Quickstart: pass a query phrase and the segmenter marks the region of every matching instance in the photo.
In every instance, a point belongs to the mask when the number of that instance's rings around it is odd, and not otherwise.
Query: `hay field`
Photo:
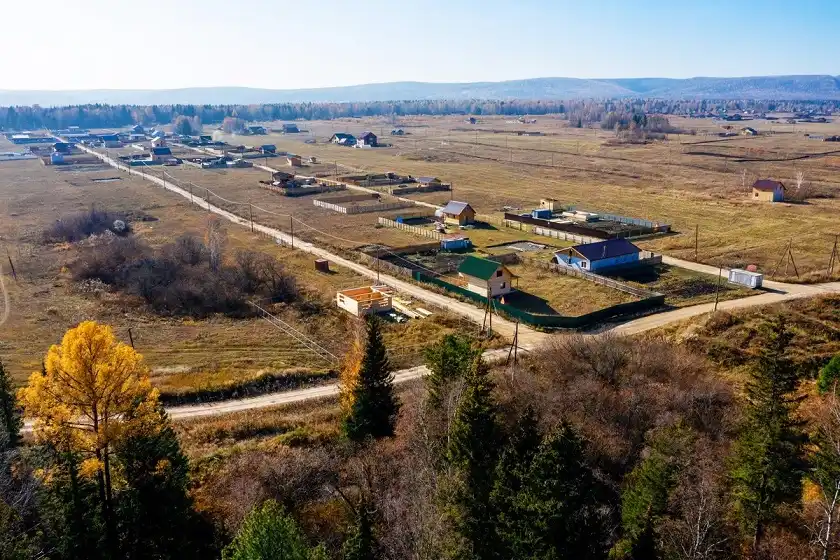
[[[699,262],[733,267],[756,263],[765,273],[773,270],[789,240],[802,276],[825,269],[836,234],[840,233],[840,151],[839,144],[808,139],[806,134],[840,135],[840,123],[787,125],[779,121],[749,121],[725,124],[711,120],[670,117],[673,125],[698,131],[696,135],[679,134],[645,145],[612,145],[616,135],[611,131],[569,128],[559,116],[538,116],[536,124],[509,123],[502,117],[481,117],[476,125],[468,125],[461,117],[425,117],[350,119],[305,123],[311,134],[259,136],[283,149],[333,162],[343,169],[374,172],[393,171],[415,175],[434,175],[454,185],[454,198],[468,201],[482,214],[499,213],[503,206],[531,208],[545,195],[587,209],[620,214],[669,223],[679,235],[643,242],[643,248],[693,260],[695,226],[700,230]],[[746,188],[757,178],[771,177],[791,185],[800,170],[814,193],[823,198],[811,198],[807,204],[766,204],[750,202]],[[367,129],[386,133],[379,140],[392,146],[367,150],[346,148],[324,143],[334,131],[360,132]],[[724,138],[715,137],[723,124],[758,128],[761,136]],[[441,193],[429,193],[415,198],[441,203]],[[387,134],[396,125],[409,134],[398,137]],[[543,136],[516,136],[518,130],[539,131]],[[304,144],[307,138],[316,138],[318,144]]]

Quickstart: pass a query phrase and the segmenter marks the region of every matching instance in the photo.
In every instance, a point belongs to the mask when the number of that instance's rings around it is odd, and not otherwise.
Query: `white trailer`
[[[742,269],[732,269],[729,272],[728,282],[730,283],[742,285],[754,289],[761,288],[763,280],[763,274],[754,272],[747,271]]]

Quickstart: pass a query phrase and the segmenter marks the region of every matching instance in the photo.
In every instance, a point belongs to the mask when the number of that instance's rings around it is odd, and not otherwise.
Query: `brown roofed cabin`
[[[461,225],[466,225],[474,223],[476,214],[474,210],[468,203],[455,201],[451,200],[442,208],[435,213],[444,219],[445,223]]]
[[[752,187],[752,200],[770,202],[780,202],[784,201],[785,187],[781,182],[768,179],[756,180]]]
[[[492,260],[471,256],[467,256],[458,269],[459,278],[466,282],[466,288],[485,297],[491,298],[504,295],[513,291],[512,282],[514,276],[508,268],[502,264]]]

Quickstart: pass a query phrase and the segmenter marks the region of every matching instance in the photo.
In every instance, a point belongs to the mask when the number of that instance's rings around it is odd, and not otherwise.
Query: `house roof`
[[[152,154],[157,155],[171,155],[171,149],[168,147],[153,147],[152,150]]]
[[[276,146],[272,144],[265,144],[261,146],[261,149],[270,150],[276,150]]]
[[[640,249],[628,240],[623,238],[618,238],[594,243],[582,244],[571,247],[571,249],[578,253],[591,262],[640,252]]]
[[[468,236],[463,234],[457,233],[451,233],[443,236],[443,240],[449,241],[464,240],[468,240],[469,238]]]
[[[490,280],[495,274],[498,269],[504,266],[497,262],[482,258],[471,256],[467,256],[458,268],[458,272],[465,275],[484,280]]]
[[[341,132],[337,132],[332,136],[340,140],[345,139],[354,138],[354,136],[348,133]]]
[[[364,138],[370,136],[376,136],[373,132],[369,131],[363,131],[359,137],[360,138]]]
[[[774,191],[781,186],[781,190],[785,190],[785,186],[781,182],[768,179],[761,179],[756,181],[755,181],[752,187],[757,190],[762,191]]]
[[[465,202],[461,202],[450,200],[441,210],[442,214],[459,215],[462,213],[468,208],[472,210],[471,206]]]
[[[439,181],[440,180],[436,177],[426,176],[422,177],[418,177],[417,180],[420,183],[430,183]]]

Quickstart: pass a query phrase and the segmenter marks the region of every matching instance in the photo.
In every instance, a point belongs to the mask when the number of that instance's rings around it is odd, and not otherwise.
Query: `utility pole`
[[[132,330],[133,329],[129,327],[128,329],[128,333],[131,347],[132,347],[133,350],[135,347],[133,339]]]
[[[193,187],[192,183],[189,183],[190,200],[192,205],[194,203],[193,194]]]
[[[254,227],[252,211],[252,205],[250,201],[249,201],[248,205],[249,209],[249,215],[250,227],[251,233],[254,233]]]
[[[294,229],[293,218],[294,217],[290,216],[290,226],[291,244],[291,248],[294,249]]]
[[[714,312],[718,311],[717,310],[719,299],[719,293],[721,284],[722,276],[722,265],[719,269],[719,273],[717,285],[715,295],[715,299]]]
[[[836,262],[837,258],[838,242],[838,235],[835,235],[834,243],[828,266],[827,273],[827,278],[833,276],[834,269]]]
[[[699,224],[695,226],[695,246],[694,261],[697,262],[698,260],[699,237],[699,236]]]
[[[8,259],[11,269],[12,274],[15,281],[17,281],[17,277],[16,273],[15,268],[12,261],[11,256],[7,254]]]
[[[206,197],[205,198],[207,207],[208,215],[210,212],[210,199],[209,188],[205,188],[206,194],[205,192]]]

